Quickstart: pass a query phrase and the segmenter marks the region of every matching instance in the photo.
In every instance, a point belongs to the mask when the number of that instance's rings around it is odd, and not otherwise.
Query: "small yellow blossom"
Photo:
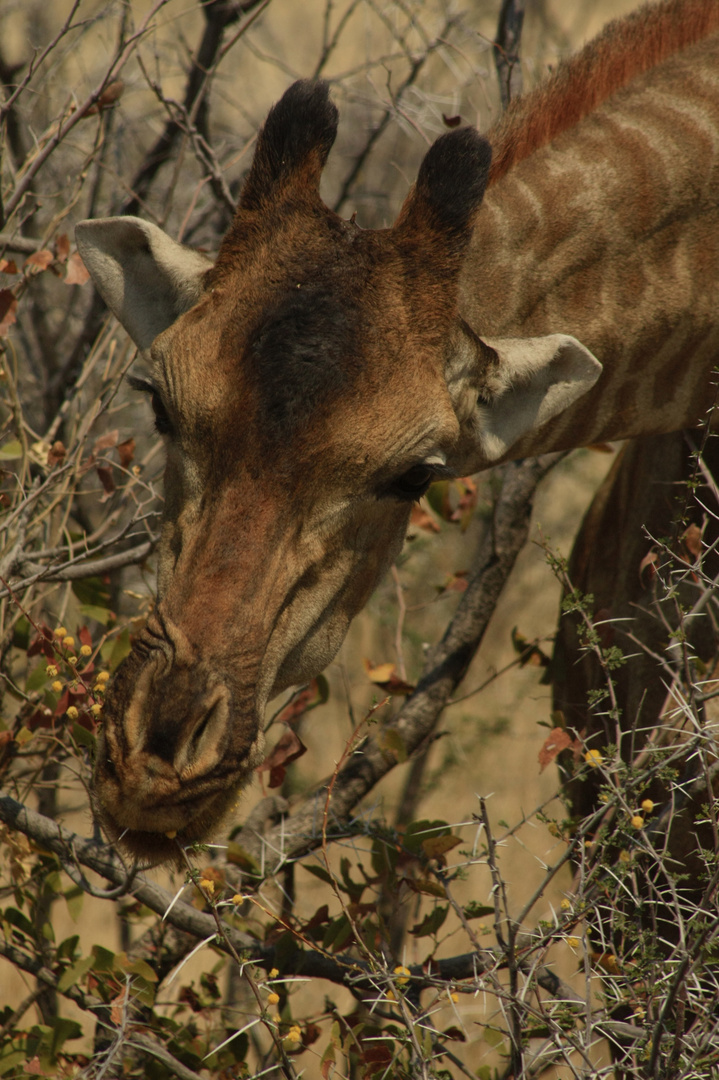
[[[59,626],[55,631],[56,636],[61,639],[65,638],[67,635],[67,629],[63,626]]]
[[[80,655],[84,657],[88,657],[92,654],[92,650],[91,646],[87,645],[82,645],[80,649]]]
[[[72,655],[67,658],[68,665],[69,664],[73,666],[77,664],[78,660],[78,658],[74,655]]]
[[[566,939],[568,945],[573,948],[578,948],[580,943],[578,938],[574,937],[569,937]]]
[[[609,799],[609,798],[608,794],[604,793],[603,793],[598,796],[598,801],[602,803],[608,803]]]
[[[394,992],[390,989],[389,988],[386,992],[385,996],[387,1000],[391,1001],[395,1001],[396,999]]]
[[[69,719],[73,720],[77,719],[79,714],[78,709],[74,706],[69,706],[66,711],[66,714]]]
[[[51,685],[51,689],[56,693],[60,693],[63,688],[63,683],[56,679]]]
[[[634,815],[631,819],[631,824],[633,828],[638,830],[643,828],[644,824],[644,818],[640,815]]]
[[[301,1028],[295,1023],[283,1037],[283,1040],[289,1042],[301,1042],[302,1033],[301,1032]]]
[[[597,767],[601,765],[603,761],[603,757],[600,751],[596,749],[591,749],[584,754],[585,760],[591,767]]]
[[[64,648],[69,649],[73,649],[75,645],[75,638],[71,635],[67,635],[62,638],[62,644]]]
[[[279,974],[279,970],[275,967],[274,967],[270,970],[269,974],[269,978],[273,979],[277,977]],[[234,898],[237,899],[239,898]]]
[[[567,911],[571,909],[571,902],[568,898],[563,898],[560,905],[563,911]]]
[[[279,1014],[272,1014],[269,1019],[274,1025],[279,1026],[281,1023],[281,1018]]]
[[[455,1003],[459,1001],[459,996],[457,993],[453,992],[451,994],[450,992],[450,997],[451,1001]]]
[[[206,878],[201,878],[199,882],[200,887],[203,888],[211,895],[214,893],[215,887],[215,883],[213,880]]]
[[[400,965],[394,968],[394,975],[400,976],[395,980],[398,986],[406,985],[410,977],[410,971],[404,965]]]
[[[643,1007],[639,1006],[634,1009],[634,1017],[638,1020],[643,1020],[646,1015],[646,1011]]]
[[[93,715],[97,718],[101,715],[102,711],[102,706],[99,702],[92,705],[90,710]]]
[[[246,897],[241,894],[235,894],[232,898],[232,903],[237,905],[241,904],[245,901]]]
[[[58,667],[53,664],[49,664],[46,669],[46,673],[47,677],[52,678],[58,674]]]
[[[276,1005],[280,999],[279,994],[273,991],[268,994],[267,1000],[269,1005]]]
[[[654,810],[654,804],[653,800],[647,798],[642,801],[641,806],[642,810],[649,814]]]
[[[625,850],[621,850],[619,854],[619,860],[623,863],[629,863],[631,860],[631,856],[629,852]]]
[[[110,673],[105,670],[99,671],[96,676],[97,683],[102,683],[107,682],[110,678]]]

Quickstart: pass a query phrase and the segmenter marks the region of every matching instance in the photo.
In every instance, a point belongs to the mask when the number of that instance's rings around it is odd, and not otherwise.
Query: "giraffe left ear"
[[[564,411],[595,385],[603,366],[586,347],[569,335],[557,334],[533,338],[479,338],[466,326],[456,345],[447,373],[448,390],[464,434],[463,442],[472,459],[463,466],[473,471],[511,455],[511,448],[523,439],[522,456],[546,452],[551,447],[540,442],[543,425]],[[537,443],[530,442],[533,435],[537,435]]]

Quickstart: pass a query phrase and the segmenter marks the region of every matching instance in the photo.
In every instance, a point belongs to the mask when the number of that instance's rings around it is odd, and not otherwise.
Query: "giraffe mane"
[[[625,18],[617,19],[607,24],[602,33],[572,57],[562,62],[548,82],[511,102],[505,113],[489,132],[493,153],[489,184],[496,182],[512,167],[575,125],[617,91],[670,56],[701,40],[719,28],[719,4],[714,0],[695,0],[688,4],[679,0],[668,0],[659,4],[647,4]]]

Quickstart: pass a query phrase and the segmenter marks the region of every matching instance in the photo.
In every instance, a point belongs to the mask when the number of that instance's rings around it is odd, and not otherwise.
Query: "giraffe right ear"
[[[205,274],[212,265],[211,261],[198,253],[177,243],[155,225],[131,216],[82,221],[76,227],[76,239],[79,252],[102,298],[141,350],[147,350],[157,336],[200,299]]]

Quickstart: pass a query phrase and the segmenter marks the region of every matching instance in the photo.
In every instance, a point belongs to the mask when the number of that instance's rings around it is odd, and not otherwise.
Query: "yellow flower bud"
[[[102,711],[102,706],[99,702],[92,705],[90,710],[93,715],[97,718],[101,715]]]
[[[269,974],[269,978],[273,979],[277,977],[279,974],[279,970],[275,967],[274,967],[270,970]],[[238,899],[242,899],[241,897]],[[234,898],[237,899],[239,898]]]
[[[77,719],[79,714],[78,709],[74,706],[69,706],[66,711],[66,714],[69,719],[73,720]]]
[[[560,905],[562,910],[567,911],[571,909],[571,903],[569,899],[563,898]]]
[[[644,824],[644,818],[640,815],[634,815],[631,819],[631,824],[633,828],[638,830],[643,828]]]
[[[232,898],[232,903],[238,905],[244,902],[245,898],[242,894],[235,894]]]
[[[394,975],[400,976],[395,980],[398,986],[406,985],[410,977],[410,971],[404,965],[400,965],[394,968]]]
[[[301,1034],[301,1028],[295,1023],[283,1037],[284,1041],[301,1043],[302,1032]]]
[[[654,804],[653,800],[647,798],[643,800],[641,804],[641,808],[647,813],[652,813],[655,804]]]
[[[206,878],[202,878],[199,882],[200,887],[203,888],[212,895],[215,889],[215,882],[210,879]]]
[[[280,999],[279,994],[273,991],[268,994],[267,1000],[269,1005],[276,1005]]]
[[[68,664],[73,666],[77,664],[78,660],[78,658],[74,655],[70,655],[67,659]]]
[[[67,636],[67,631],[64,626],[60,626],[55,629],[55,634],[58,638],[62,639]]]
[[[57,666],[53,664],[49,664],[46,669],[46,673],[47,677],[52,678],[57,675],[59,670]]]
[[[62,638],[62,644],[64,648],[69,649],[73,649],[75,645],[75,638],[71,635],[67,635]]]
[[[92,650],[91,646],[87,645],[82,645],[80,649],[80,655],[84,657],[88,657],[92,654]]]
[[[631,857],[630,853],[626,850],[621,850],[619,854],[619,861],[625,864],[631,862]]]
[[[63,688],[63,683],[56,679],[51,685],[51,689],[56,693],[60,693]]]
[[[600,751],[596,749],[591,749],[584,754],[585,760],[591,767],[597,767],[601,765],[603,761],[603,757]]]
[[[102,683],[107,682],[110,678],[110,673],[105,670],[99,671],[96,676],[97,683]]]
[[[580,943],[576,937],[569,937],[566,939],[568,945],[573,948],[578,948]]]
[[[459,996],[457,993],[453,992],[451,994],[450,992],[450,997],[451,1001],[455,1003],[459,1001]]]
[[[387,1000],[391,1001],[395,1001],[396,999],[395,995],[391,989],[387,989],[385,996]]]

